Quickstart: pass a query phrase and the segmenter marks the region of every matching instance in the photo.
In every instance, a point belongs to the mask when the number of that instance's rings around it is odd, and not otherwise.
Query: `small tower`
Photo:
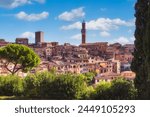
[[[83,19],[81,32],[82,36],[82,44],[85,44],[86,42],[86,24],[84,20]]]
[[[35,33],[35,44],[38,45],[44,42],[44,32],[40,31],[36,32]]]

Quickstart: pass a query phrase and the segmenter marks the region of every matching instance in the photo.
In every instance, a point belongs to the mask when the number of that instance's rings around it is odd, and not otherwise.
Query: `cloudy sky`
[[[34,41],[34,31],[43,31],[45,34],[45,41],[49,42],[53,41],[57,41],[61,44],[66,42],[77,45],[81,44],[81,23],[84,19],[86,21],[87,29],[87,42],[108,42],[110,43],[119,42],[123,44],[129,43],[133,43],[134,39],[135,21],[134,14],[134,5],[137,0],[0,0],[0,37],[7,41],[14,42],[16,37],[25,37],[29,38],[30,42],[33,43]]]

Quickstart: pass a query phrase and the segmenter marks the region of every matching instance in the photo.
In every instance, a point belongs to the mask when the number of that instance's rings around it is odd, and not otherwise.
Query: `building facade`
[[[40,31],[36,32],[35,33],[35,44],[38,45],[42,44],[44,41],[44,32]]]

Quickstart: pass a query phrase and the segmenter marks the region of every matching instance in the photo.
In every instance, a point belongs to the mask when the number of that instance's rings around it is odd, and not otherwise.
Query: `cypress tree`
[[[134,58],[131,65],[131,69],[136,73],[135,84],[135,85],[138,90],[138,95],[139,99],[146,99],[148,98],[147,91],[146,92],[147,88],[148,72],[147,59],[147,50],[149,47],[147,46],[150,46],[150,43],[146,42],[145,39],[146,41],[145,35],[147,31],[146,32],[147,27],[148,17],[148,10],[149,2],[150,0],[137,0],[137,2],[135,6],[135,11],[136,11],[135,15],[136,19],[136,23],[135,38],[136,38],[135,43],[135,50],[133,54],[134,56]]]
[[[147,99],[150,99],[150,0],[149,0],[148,5],[149,9],[148,7],[147,18],[147,23],[145,35],[144,37],[145,41],[145,45],[144,48],[145,46],[144,50],[146,55],[145,64],[146,62],[146,66],[148,73],[147,71],[146,85],[145,83],[146,89],[146,93]]]

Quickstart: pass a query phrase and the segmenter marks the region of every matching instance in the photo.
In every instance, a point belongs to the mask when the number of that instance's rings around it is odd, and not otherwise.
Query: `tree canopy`
[[[38,73],[30,75],[24,78],[24,92],[26,97],[46,99],[58,99],[56,100],[63,99],[82,99],[82,96],[85,94],[87,86],[82,77],[82,76],[77,75],[73,74],[56,74],[58,75],[48,72],[44,72],[42,73]]]
[[[94,98],[98,100],[129,100],[136,99],[137,95],[137,91],[134,86],[133,83],[133,82],[125,80],[126,79],[124,79],[120,78],[116,79],[110,82],[99,82],[101,83],[96,86],[96,90]]]
[[[15,74],[16,73],[20,70],[23,72],[27,72],[32,69],[32,68],[37,66],[40,62],[40,58],[39,57],[33,50],[28,47],[24,45],[14,44],[8,44],[8,45],[1,48],[0,49],[0,60],[1,62],[4,66],[11,74]],[[14,67],[11,68],[9,67],[10,65]]]
[[[135,85],[138,90],[138,95],[139,99],[148,99],[150,98],[150,94],[148,97],[148,90],[149,92],[148,85],[149,87],[148,80],[150,76],[150,56],[150,31],[150,22],[149,18],[150,16],[150,12],[147,11],[150,11],[150,1],[148,0],[137,0],[137,2],[135,6],[135,11],[136,11],[135,15],[136,19],[136,23],[135,38],[136,38],[135,43],[135,50],[133,54],[134,56],[134,58],[131,65],[131,69],[136,73],[135,84]]]

